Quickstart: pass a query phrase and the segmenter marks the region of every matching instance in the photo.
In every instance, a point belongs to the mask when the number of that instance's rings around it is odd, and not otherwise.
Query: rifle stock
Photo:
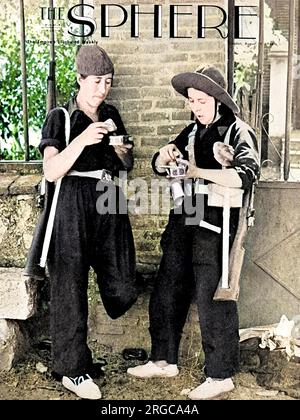
[[[46,276],[45,267],[40,267],[40,262],[47,224],[55,187],[54,183],[51,183],[45,180],[45,191],[43,198],[43,210],[40,216],[34,232],[30,249],[28,253],[26,264],[22,275],[28,276],[37,280],[43,280]],[[49,65],[49,71],[47,81],[47,110],[48,112],[56,107],[55,73],[55,65],[56,67],[53,44],[51,44],[51,51],[50,49],[51,58]]]
[[[240,284],[240,277],[244,260],[245,250],[243,246],[246,235],[248,229],[247,216],[248,215],[249,199],[250,194],[248,193],[245,198],[245,202],[243,206],[239,212],[239,219],[238,226],[234,241],[230,251],[229,262],[229,288],[224,288],[220,287],[221,281],[214,295],[213,300],[230,300],[237,301],[239,296]]]
[[[30,249],[28,253],[26,265],[23,272],[23,275],[28,276],[37,280],[42,280],[46,277],[45,268],[40,267],[40,261],[47,223],[51,207],[51,204],[54,192],[54,183],[46,182],[45,202],[43,211],[41,214],[38,222],[35,229],[32,242]]]

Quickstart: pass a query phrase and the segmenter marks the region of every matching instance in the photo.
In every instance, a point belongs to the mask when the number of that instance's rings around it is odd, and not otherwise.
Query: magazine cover
[[[98,400],[97,414],[133,417],[142,414],[201,414],[198,401],[209,399],[246,400],[299,400],[300,356],[300,266],[298,257],[300,220],[298,208],[300,196],[300,46],[299,27],[299,0],[216,0],[212,1],[160,0],[71,1],[63,0],[4,0],[0,10],[0,400]]]

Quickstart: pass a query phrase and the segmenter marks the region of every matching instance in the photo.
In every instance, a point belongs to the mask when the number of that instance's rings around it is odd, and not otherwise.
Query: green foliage
[[[17,35],[15,26],[2,25],[0,31],[1,42],[0,47],[0,125],[1,159],[20,160],[24,159],[24,133],[22,103],[22,84],[20,50],[20,42]],[[47,81],[49,65],[49,44],[42,44],[38,42],[38,33],[26,35],[31,42],[26,44],[27,91],[28,95],[28,122],[30,131],[40,132],[46,114]],[[63,44],[58,42],[55,46],[56,62],[56,74],[57,104],[61,105],[66,102],[75,90],[75,76],[74,63],[75,47]],[[30,145],[30,159],[42,159],[36,147]]]
[[[255,84],[257,67],[255,63],[252,63],[247,66],[242,65],[244,64],[239,63],[235,63],[235,69],[234,78],[236,92],[235,90],[235,96],[241,90],[239,89],[245,88],[249,93],[254,88]]]

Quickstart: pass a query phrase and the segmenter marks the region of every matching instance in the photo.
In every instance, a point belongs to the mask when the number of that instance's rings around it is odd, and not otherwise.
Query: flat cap
[[[84,45],[79,48],[77,53],[76,60],[76,65],[78,73],[86,76],[91,75],[101,76],[110,73],[114,74],[114,67],[112,62],[108,55],[103,48],[97,45]]]

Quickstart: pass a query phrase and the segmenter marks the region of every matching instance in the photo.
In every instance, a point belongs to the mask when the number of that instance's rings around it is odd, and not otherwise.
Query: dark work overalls
[[[53,370],[60,375],[77,376],[89,372],[92,367],[92,356],[87,344],[88,302],[87,298],[88,274],[90,267],[94,269],[105,309],[112,318],[120,316],[132,305],[136,298],[135,271],[135,253],[132,233],[128,214],[98,214],[96,206],[97,200],[103,192],[96,189],[99,179],[75,176],[65,176],[62,181],[55,218],[48,259],[48,265],[51,288],[50,321],[52,344]],[[82,172],[104,169],[111,171],[113,175],[118,175],[118,171],[132,168],[125,168],[105,136],[101,143],[85,147],[71,169]],[[43,127],[40,148],[42,153],[46,146],[54,146],[61,152],[65,147],[65,118],[62,110],[55,109],[48,114]],[[76,103],[73,99],[68,106],[71,122],[70,142],[93,122],[88,116],[74,106]],[[112,118],[117,126],[116,134],[127,134],[119,114],[115,108],[104,103],[99,108],[99,122]],[[118,194],[125,199],[119,189]]]
[[[149,305],[150,321],[150,331],[152,343],[151,360],[165,360],[169,363],[177,364],[179,344],[191,301],[194,297],[198,310],[203,348],[205,355],[205,371],[208,377],[223,378],[231,377],[237,371],[239,363],[239,325],[236,301],[212,301],[222,273],[222,235],[197,225],[186,225],[186,218],[192,216],[178,210],[170,212],[169,221],[161,239],[163,255]],[[235,151],[233,166],[241,176],[243,188],[249,188],[258,172],[258,161],[256,139],[245,127],[234,127],[229,140]],[[235,121],[235,117],[231,112],[206,128],[198,122],[194,151],[197,167],[209,169],[221,169],[221,165],[213,157],[213,143],[224,140],[227,129]],[[207,207],[207,198],[204,196],[204,220],[213,225],[222,227],[222,208]],[[195,125],[191,124],[173,141],[183,155],[184,159],[190,159],[186,149],[189,134]],[[232,245],[238,222],[238,209],[231,209],[230,222],[230,245]],[[157,173],[155,168],[156,154],[153,159],[153,169]]]

